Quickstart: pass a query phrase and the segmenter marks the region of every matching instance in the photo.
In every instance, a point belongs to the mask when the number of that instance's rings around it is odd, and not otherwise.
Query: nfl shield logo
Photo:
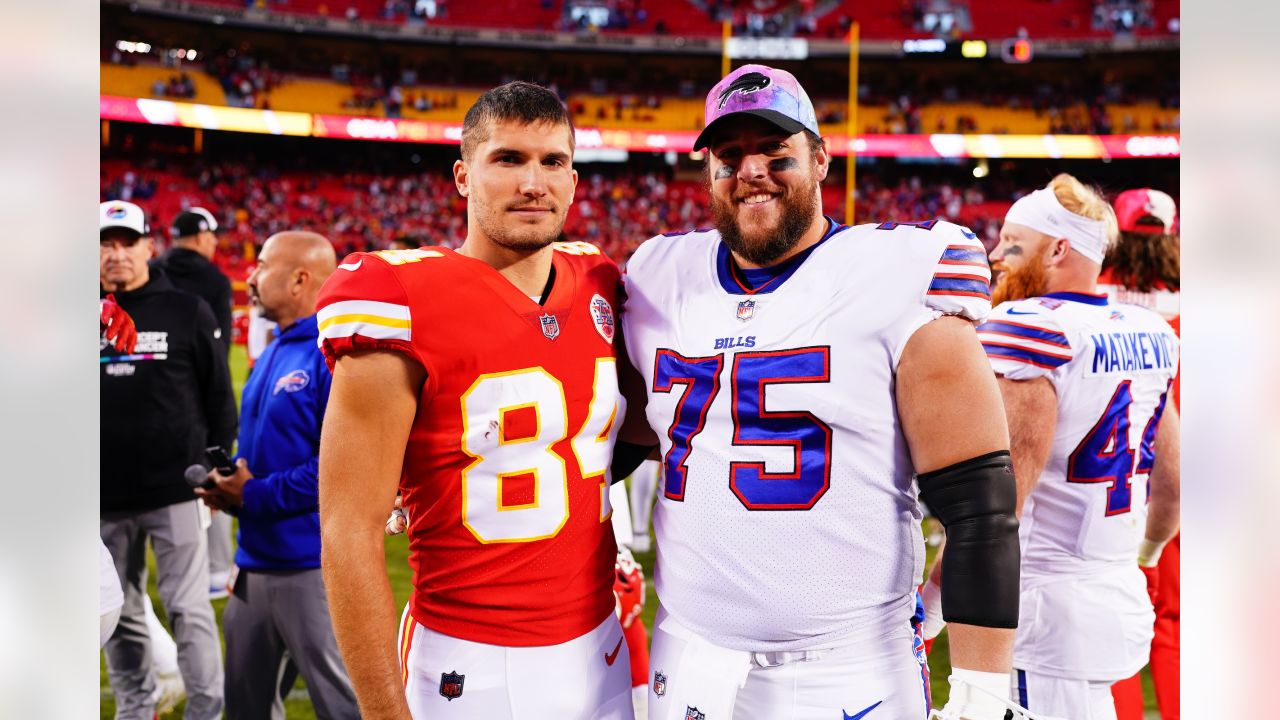
[[[611,306],[602,296],[596,294],[591,298],[590,308],[593,321],[598,333],[611,345],[615,332],[615,321]]]
[[[654,675],[653,686],[654,694],[660,697],[665,695],[667,676],[659,671],[655,671]]]
[[[465,675],[457,674],[456,671],[442,674],[439,692],[444,697],[450,701],[461,696],[465,679]]]
[[[738,304],[736,316],[738,320],[745,322],[753,318],[756,301],[752,299],[742,301]]]
[[[687,707],[687,710],[685,720],[706,720],[705,712],[701,712],[695,707]]]
[[[556,339],[560,332],[557,318],[554,315],[544,314],[540,316],[540,323],[544,336],[550,340]]]

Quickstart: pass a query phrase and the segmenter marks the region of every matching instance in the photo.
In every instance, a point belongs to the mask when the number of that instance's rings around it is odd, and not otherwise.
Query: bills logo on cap
[[[272,394],[276,395],[283,391],[288,393],[292,393],[301,390],[307,386],[309,382],[309,375],[305,370],[299,369],[288,373],[278,378],[274,386]]]
[[[737,319],[744,322],[753,319],[756,302],[753,298],[738,303],[736,314]]]
[[[106,212],[106,216],[108,219],[117,220],[125,218],[128,212],[128,208],[122,205],[112,205],[107,208]]]
[[[667,679],[666,675],[659,671],[654,672],[653,688],[655,695],[661,697],[665,695]]]
[[[615,321],[612,309],[608,301],[598,294],[594,294],[590,303],[591,316],[596,329],[606,342],[612,343],[615,333]]]
[[[756,72],[748,72],[737,79],[719,94],[719,108],[723,109],[729,100],[735,93],[748,94],[760,91],[768,87],[773,82],[770,78],[762,73]]]
[[[465,679],[465,675],[459,674],[455,672],[442,673],[439,691],[440,695],[450,701],[461,696],[463,689]]]
[[[556,339],[560,333],[560,330],[557,319],[554,315],[546,314],[542,314],[539,319],[541,328],[544,335],[547,339],[552,340]]]

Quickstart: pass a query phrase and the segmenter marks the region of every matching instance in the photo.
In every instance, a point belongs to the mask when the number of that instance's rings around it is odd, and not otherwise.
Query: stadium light
[[[1030,62],[1033,57],[1033,46],[1031,41],[1026,38],[1005,40],[1002,46],[1002,58],[1006,63],[1022,64]]]
[[[973,59],[985,58],[988,54],[988,46],[986,42],[982,40],[967,40],[962,43],[961,48],[961,55],[966,58]]]
[[[150,52],[152,48],[148,43],[127,41],[121,40],[116,43],[115,47],[122,52],[146,54]]]
[[[939,38],[931,38],[929,39],[907,39],[902,42],[902,49],[904,53],[914,54],[915,53],[942,53],[946,51],[946,41]]]
[[[974,178],[979,179],[986,177],[989,173],[989,163],[985,158],[979,160],[972,170],[972,174]]]

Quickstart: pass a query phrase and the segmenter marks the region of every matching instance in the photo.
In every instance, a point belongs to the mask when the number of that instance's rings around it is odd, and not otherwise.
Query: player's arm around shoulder
[[[943,316],[918,328],[904,348],[897,370],[896,391],[898,411],[924,499],[946,528],[948,548],[943,557],[943,614],[951,625],[951,655],[954,668],[993,676],[1010,672],[1014,629],[1018,620],[1019,565],[1014,479],[1008,465],[1009,440],[999,391],[971,322],[963,317]]]

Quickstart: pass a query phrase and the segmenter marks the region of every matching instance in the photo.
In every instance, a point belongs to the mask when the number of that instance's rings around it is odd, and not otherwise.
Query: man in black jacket
[[[100,343],[101,391],[101,537],[113,557],[124,591],[124,608],[117,628],[106,646],[109,676],[117,704],[117,718],[152,719],[155,702],[148,633],[143,606],[146,583],[145,544],[150,537],[156,555],[158,589],[177,639],[179,663],[188,697],[186,719],[219,718],[223,707],[223,675],[217,627],[208,596],[207,541],[200,506],[183,476],[187,466],[204,461],[204,447],[214,444],[229,446],[236,432],[236,412],[226,360],[212,312],[201,298],[176,289],[162,274],[151,275],[147,262],[153,247],[142,209],[130,203],[115,201],[100,204],[100,276],[102,293],[111,293],[136,324],[139,339],[132,353],[122,355],[107,343]]]
[[[175,216],[170,231],[174,246],[150,264],[154,268],[159,267],[177,289],[199,296],[209,305],[217,321],[219,337],[225,353],[229,353],[232,337],[232,289],[229,279],[211,262],[217,248],[217,223],[212,213],[202,207],[194,207]],[[233,554],[231,519],[225,512],[215,512],[207,532],[210,581],[209,592],[211,598],[226,597]]]
[[[196,295],[208,303],[216,318],[222,344],[229,351],[232,340],[232,288],[230,280],[212,261],[217,249],[217,223],[212,213],[201,207],[193,207],[173,218],[170,230],[173,246],[151,264],[161,268],[177,288]]]

